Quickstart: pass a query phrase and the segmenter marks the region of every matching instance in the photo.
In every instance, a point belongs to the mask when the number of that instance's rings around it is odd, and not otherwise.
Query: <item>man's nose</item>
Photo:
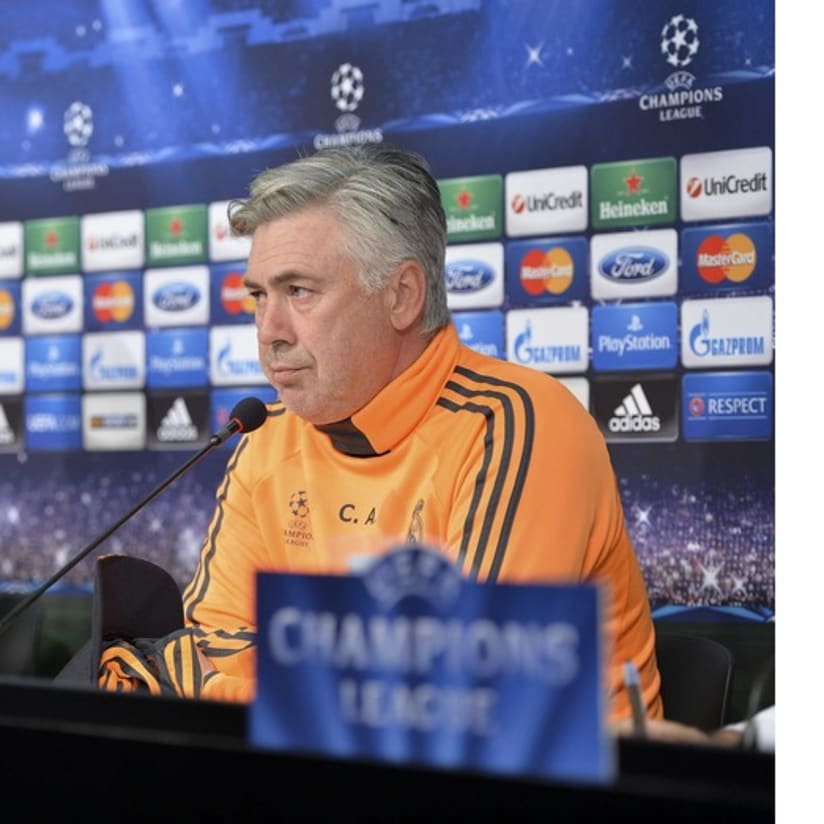
[[[294,332],[287,303],[284,298],[274,295],[267,298],[266,302],[258,311],[257,321],[259,342],[264,345],[270,346],[280,342],[294,343]]]

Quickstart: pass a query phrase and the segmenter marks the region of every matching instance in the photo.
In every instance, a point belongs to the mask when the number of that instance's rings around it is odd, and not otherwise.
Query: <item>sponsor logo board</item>
[[[511,237],[534,235],[558,234],[586,231],[588,223],[588,179],[586,166],[573,166],[508,173],[505,179],[506,234]]]
[[[22,300],[22,289],[20,281],[7,280],[0,282],[0,336],[15,336],[20,334],[22,326],[20,309]]]
[[[592,166],[590,178],[591,198],[591,226],[597,230],[609,230],[620,227],[641,226],[675,223],[677,215],[676,161],[674,157],[654,158],[598,164]]]
[[[504,317],[502,312],[498,310],[488,310],[475,312],[459,312],[453,313],[453,321],[461,342],[470,348],[482,354],[501,359],[505,359],[504,322]]]
[[[145,325],[152,327],[198,325],[206,325],[209,321],[209,270],[207,266],[192,266],[190,267],[176,267],[146,270],[143,283]]]
[[[146,383],[149,388],[206,386],[208,379],[208,331],[205,327],[192,329],[173,329],[149,330],[146,334]]]
[[[627,371],[674,368],[677,364],[679,355],[678,319],[678,307],[674,302],[663,301],[646,303],[600,306],[595,306],[592,311],[592,359],[594,369],[601,371]]]
[[[83,388],[87,390],[126,389],[143,388],[145,381],[145,333],[139,329],[131,331],[88,333],[82,336]]]
[[[33,392],[60,392],[80,390],[82,383],[81,348],[81,336],[70,335],[34,337],[26,341],[26,390]]]
[[[259,362],[256,331],[254,326],[214,326],[209,328],[210,382],[215,386],[268,384]]]
[[[504,292],[503,279],[503,244],[499,243],[467,244],[447,247],[445,259],[445,276],[447,296],[447,304],[450,310],[489,308],[500,306],[503,302]]]
[[[24,268],[23,248],[23,222],[0,222],[0,278],[18,278],[22,276]]]
[[[673,296],[677,290],[678,257],[677,250],[677,232],[673,229],[660,229],[651,231],[621,232],[594,235],[591,240],[591,291],[594,299],[632,299],[640,297]]]
[[[210,400],[208,391],[170,392],[150,392],[147,398],[147,406],[148,420],[147,424],[148,444],[149,449],[185,449],[205,446],[210,436]]]
[[[686,368],[703,368],[768,365],[773,361],[773,309],[772,298],[768,296],[750,297],[728,297],[712,300],[684,300],[681,306],[681,361]]]
[[[64,274],[79,271],[81,267],[79,217],[64,217],[33,220],[24,222],[25,252],[25,271],[31,276]]]
[[[103,274],[89,274],[85,276],[85,331],[114,331],[141,327],[143,319],[143,274],[135,272],[112,272]]]
[[[550,307],[546,308],[510,310],[506,318],[507,346],[507,360],[553,374],[583,372],[587,370],[589,358],[589,325],[588,312],[585,307]]]
[[[730,218],[768,215],[772,210],[773,170],[773,155],[770,146],[685,155],[680,159],[681,215],[683,221],[706,221]]]
[[[22,282],[23,309],[22,326],[25,335],[66,333],[81,332],[83,320],[83,280],[80,274],[41,278],[25,278]]]
[[[506,248],[506,294],[512,305],[542,305],[562,303],[585,299],[588,294],[589,249],[587,239],[580,237],[542,238],[507,243]]]
[[[29,451],[76,451],[82,448],[82,428],[81,399],[79,394],[29,394],[24,397],[25,446]]]
[[[773,251],[774,247],[772,225],[766,222],[753,222],[685,228],[681,234],[681,260],[680,291],[685,294],[708,292],[727,292],[735,290],[756,290],[768,288],[774,281]]]
[[[209,259],[213,261],[226,261],[247,260],[251,245],[251,238],[247,236],[236,236],[232,233],[228,218],[228,208],[230,201],[217,201],[209,204],[208,209],[209,243]]]
[[[678,439],[678,402],[676,378],[672,375],[623,376],[619,378],[598,378],[592,382],[592,412],[605,439],[609,442],[670,442]]]
[[[5,397],[0,394],[0,452],[11,452],[21,450],[24,441],[23,420],[23,397]]]
[[[145,258],[144,214],[139,210],[124,211],[84,215],[81,219],[82,266],[83,272],[95,272],[122,269],[138,269],[144,266]]]
[[[8,338],[0,338],[0,395],[19,394],[24,391],[25,383],[25,349],[23,337],[10,337]]]
[[[503,209],[503,179],[501,175],[488,175],[463,178],[454,178],[437,181],[447,222],[448,242],[453,243],[495,239],[501,237],[503,229],[502,215]]]
[[[737,372],[691,373],[682,376],[682,414],[684,439],[690,441],[769,439],[773,431],[774,406],[772,373],[763,371],[741,371]]]
[[[210,277],[211,289],[210,302],[211,324],[216,325],[235,323],[254,323],[255,313],[255,302],[244,285],[243,281],[246,272],[245,263],[235,263],[231,264],[215,265],[210,267]]]
[[[91,393],[82,395],[83,439],[83,448],[88,451],[139,450],[145,448],[146,440],[146,401],[142,392],[119,392],[117,393]]]
[[[205,262],[208,253],[207,240],[207,206],[202,204],[176,206],[148,209],[145,214],[146,244],[146,263],[148,267],[165,266],[176,266]]]

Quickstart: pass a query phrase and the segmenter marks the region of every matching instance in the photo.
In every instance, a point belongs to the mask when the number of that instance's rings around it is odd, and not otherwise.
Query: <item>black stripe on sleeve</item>
[[[457,558],[459,565],[463,565],[467,553],[473,530],[475,518],[479,507],[485,481],[492,458],[492,452],[494,428],[494,414],[491,408],[487,406],[482,406],[472,403],[457,404],[444,398],[440,398],[436,403],[452,412],[458,412],[464,410],[484,415],[486,422],[486,429],[484,439],[484,456],[481,467],[476,476],[473,496],[465,519],[462,537]],[[485,539],[478,544],[470,573],[471,577],[477,577],[478,570],[486,543]],[[449,387],[457,391],[457,387],[449,382]]]
[[[513,486],[512,494],[507,502],[503,525],[499,534],[488,577],[490,581],[496,580],[502,565],[513,523],[516,515],[532,453],[534,434],[535,416],[533,403],[526,390],[518,384],[475,372],[464,367],[457,366],[456,373],[475,382],[476,387],[460,386],[453,381],[447,383],[448,388],[466,397],[488,397],[498,399],[504,411],[504,454],[496,477],[491,500],[497,502],[506,476],[509,471],[509,457],[512,453],[515,435],[515,427],[512,403],[514,399],[502,392],[481,388],[482,386],[497,387],[514,392],[522,406],[524,422],[524,433],[520,443],[521,453]],[[472,568],[473,576],[477,576],[486,549],[494,513],[493,508],[489,506]],[[486,479],[479,473],[479,479],[473,499],[473,506]],[[451,411],[470,410],[468,404]],[[485,446],[485,451],[490,452],[490,444]],[[484,466],[488,465],[485,455]],[[487,436],[491,432],[487,426]]]
[[[194,623],[193,612],[197,605],[201,603],[208,589],[210,577],[209,566],[217,548],[216,542],[224,517],[224,505],[237,465],[242,454],[250,444],[250,436],[244,436],[236,448],[227,466],[222,483],[217,496],[217,511],[208,534],[205,539],[197,571],[183,597],[184,602],[189,602],[185,612],[186,621]],[[283,406],[279,406],[274,409],[269,409],[267,418],[278,417],[286,411]]]

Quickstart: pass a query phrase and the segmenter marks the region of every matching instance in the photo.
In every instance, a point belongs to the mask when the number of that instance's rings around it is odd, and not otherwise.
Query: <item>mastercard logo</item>
[[[737,283],[745,282],[754,271],[757,261],[756,247],[748,235],[741,233],[734,233],[725,238],[718,235],[712,235],[704,239],[697,250],[696,263],[700,278],[711,284],[717,284],[727,280]]]
[[[0,330],[8,329],[14,321],[15,313],[15,304],[12,296],[9,291],[2,289],[0,292]]]
[[[226,312],[231,315],[237,315],[244,313],[254,316],[255,308],[254,300],[243,283],[243,275],[239,272],[230,272],[224,279],[221,285],[220,294],[221,303]]]
[[[556,295],[563,294],[571,285],[574,274],[574,264],[568,251],[561,247],[554,247],[546,251],[539,249],[533,249],[526,253],[521,261],[519,274],[522,287],[528,294],[536,296],[546,292]]]
[[[135,297],[131,286],[128,282],[122,281],[104,282],[98,285],[92,296],[92,309],[96,318],[102,323],[119,322],[127,321],[133,314],[135,307]]]

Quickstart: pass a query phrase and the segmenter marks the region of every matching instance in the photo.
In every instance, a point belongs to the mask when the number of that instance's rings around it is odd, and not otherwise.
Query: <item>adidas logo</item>
[[[10,425],[4,409],[2,405],[0,405],[0,445],[7,445],[13,443],[15,440],[15,434]]]
[[[661,427],[660,418],[654,414],[641,384],[637,383],[631,389],[619,406],[615,408],[613,415],[608,422],[610,432],[658,432]]]
[[[197,441],[198,433],[197,427],[193,423],[188,409],[183,398],[178,396],[161,421],[157,431],[157,437],[159,441],[167,442],[172,441]]]

